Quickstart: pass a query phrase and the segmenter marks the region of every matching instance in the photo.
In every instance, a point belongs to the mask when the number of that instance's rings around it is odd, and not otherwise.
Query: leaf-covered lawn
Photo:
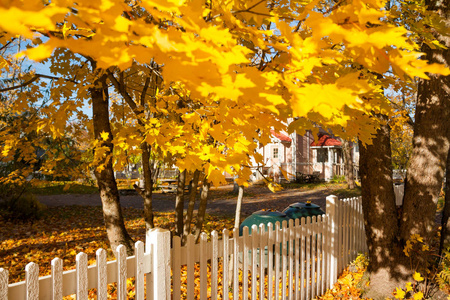
[[[9,270],[9,283],[25,280],[25,267],[27,263],[32,262],[39,264],[41,276],[50,274],[52,258],[58,257],[64,260],[64,270],[75,268],[75,255],[82,251],[89,255],[89,264],[95,263],[95,253],[98,248],[105,248],[108,252],[108,260],[114,260],[113,256],[107,240],[102,214],[101,207],[67,206],[69,207],[50,207],[43,218],[33,223],[7,222],[0,218],[0,267],[4,268]],[[127,229],[134,240],[145,241],[145,228],[141,210],[129,208],[124,208],[124,215]],[[225,228],[232,229],[234,224],[232,219],[218,216],[207,215],[204,231],[208,233],[214,230],[221,231]],[[169,229],[175,229],[174,213],[156,213],[156,226]]]

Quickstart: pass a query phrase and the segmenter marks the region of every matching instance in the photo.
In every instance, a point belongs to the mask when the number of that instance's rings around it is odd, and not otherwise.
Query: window
[[[328,149],[326,148],[321,148],[317,149],[317,162],[319,163],[323,163],[328,162]]]
[[[278,148],[273,148],[273,158],[278,158]]]

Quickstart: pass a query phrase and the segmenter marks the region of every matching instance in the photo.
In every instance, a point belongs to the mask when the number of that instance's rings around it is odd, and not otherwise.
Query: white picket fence
[[[127,278],[135,277],[135,300],[152,299],[158,300],[179,299],[252,299],[311,299],[322,294],[336,282],[338,274],[356,257],[357,253],[367,251],[361,202],[361,198],[338,200],[336,196],[328,196],[327,200],[326,215],[293,221],[272,225],[265,229],[263,224],[252,228],[252,234],[248,235],[248,228],[244,228],[243,235],[238,237],[239,229],[235,228],[231,239],[228,230],[223,230],[222,239],[218,239],[218,233],[214,231],[209,238],[203,233],[197,245],[192,235],[188,237],[186,246],[181,247],[180,237],[170,238],[170,232],[162,229],[155,229],[148,232],[145,248],[142,242],[136,242],[134,256],[126,257],[125,246],[117,247],[117,260],[106,262],[106,250],[98,249],[96,265],[88,266],[87,255],[80,252],[76,257],[76,270],[63,271],[62,260],[55,258],[52,262],[52,275],[39,277],[37,264],[29,263],[26,267],[26,281],[8,285],[8,271],[0,268],[0,300],[15,300],[60,299],[64,296],[75,294],[77,300],[88,299],[88,289],[96,289],[97,299],[107,299],[107,284],[117,282],[117,299],[127,299]]]

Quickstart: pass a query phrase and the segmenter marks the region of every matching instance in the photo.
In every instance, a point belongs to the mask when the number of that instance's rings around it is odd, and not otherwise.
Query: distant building
[[[259,168],[264,175],[272,178],[278,182],[284,180],[295,181],[297,171],[306,174],[311,174],[314,172],[320,172],[320,179],[328,181],[336,175],[344,175],[344,164],[342,147],[342,143],[340,139],[325,132],[321,131],[316,141],[309,130],[304,136],[294,133],[290,135],[284,132],[276,132],[272,130],[272,134],[271,143],[264,145],[261,144],[257,152],[263,156],[264,165],[260,166],[254,165],[253,168]],[[353,162],[357,172],[359,163],[359,152],[358,145],[351,144]],[[253,174],[257,180],[261,178],[258,171]],[[282,170],[287,174],[287,178],[284,178]]]

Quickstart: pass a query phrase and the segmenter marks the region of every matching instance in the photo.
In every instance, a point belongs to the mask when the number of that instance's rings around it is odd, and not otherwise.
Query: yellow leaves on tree
[[[301,130],[300,125],[319,125],[345,138],[358,137],[366,143],[379,122],[371,117],[378,112],[390,112],[393,108],[381,92],[397,78],[408,79],[414,77],[427,78],[426,72],[448,73],[448,69],[419,60],[418,47],[409,31],[395,22],[398,11],[390,12],[384,9],[384,0],[356,0],[334,4],[318,1],[277,2],[263,1],[218,1],[207,4],[199,0],[179,0],[127,2],[110,0],[94,5],[88,0],[54,0],[49,4],[11,0],[8,5],[0,8],[3,21],[0,27],[6,34],[2,41],[17,35],[27,38],[41,37],[20,54],[37,61],[49,58],[52,71],[74,75],[75,80],[63,83],[54,83],[52,97],[65,100],[71,97],[69,91],[77,90],[77,96],[84,98],[95,77],[109,72],[109,76],[122,72],[118,81],[126,82],[135,107],[125,108],[117,104],[112,105],[113,143],[118,149],[115,155],[138,152],[139,146],[145,140],[158,156],[167,158],[181,169],[206,171],[214,182],[220,182],[218,172],[230,171],[238,176],[249,176],[245,166],[249,166],[257,143],[268,143],[271,126],[280,131],[287,126],[279,120],[298,118],[291,130]],[[57,126],[48,124],[39,128],[61,134],[63,126],[58,126],[80,107],[81,103],[64,105],[64,101],[57,101],[58,108],[48,114],[62,118],[50,118]],[[95,62],[96,70],[87,71],[83,59]],[[125,158],[117,158],[117,166],[123,166]],[[386,80],[380,80],[376,74],[385,75]],[[64,93],[63,85],[70,87]]]

